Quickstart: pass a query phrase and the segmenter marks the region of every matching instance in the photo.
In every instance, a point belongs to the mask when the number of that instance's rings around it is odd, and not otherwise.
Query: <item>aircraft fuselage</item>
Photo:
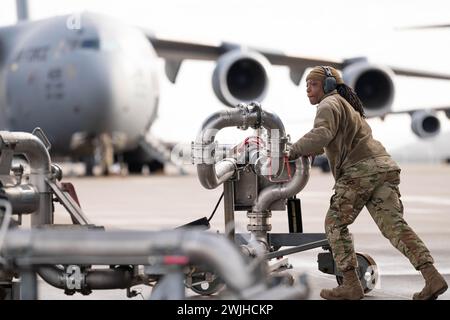
[[[159,95],[156,53],[146,37],[138,30],[97,14],[84,13],[77,16],[62,16],[34,22],[21,23],[15,26],[0,29],[0,119],[2,129],[31,132],[35,127],[41,127],[47,135],[52,145],[52,153],[59,155],[71,155],[82,154],[84,149],[89,151],[89,142],[101,133],[109,133],[113,139],[114,151],[118,153],[136,148],[139,139],[147,132],[156,117]]]

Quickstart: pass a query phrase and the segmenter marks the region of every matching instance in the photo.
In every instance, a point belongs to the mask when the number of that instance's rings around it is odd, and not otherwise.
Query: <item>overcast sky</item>
[[[236,0],[219,1],[203,0],[129,0],[125,1],[87,0],[30,0],[31,19],[40,19],[56,15],[76,13],[85,10],[106,14],[126,23],[151,29],[160,37],[214,44],[227,41],[275,49],[291,54],[338,59],[365,55],[374,63],[450,73],[450,29],[403,31],[397,29],[403,26],[450,23],[450,1],[440,0],[395,0],[288,1]],[[183,64],[177,85],[170,85],[161,72],[161,93],[160,116],[153,130],[160,136],[169,140],[192,140],[205,117],[222,107],[213,94],[210,83],[214,64],[202,62],[188,62]],[[310,106],[306,98],[304,80],[298,88],[290,82],[287,68],[271,68],[271,89],[263,105],[279,114],[293,139],[297,139],[310,128],[314,113],[314,107]],[[450,105],[450,83],[397,78],[394,110],[435,105]],[[370,120],[376,137],[386,143],[389,148],[417,140],[411,133],[409,115],[388,117],[384,123],[378,120]],[[14,0],[3,0],[0,12],[0,25],[14,24],[16,20]],[[450,127],[445,117],[440,115],[444,131]]]

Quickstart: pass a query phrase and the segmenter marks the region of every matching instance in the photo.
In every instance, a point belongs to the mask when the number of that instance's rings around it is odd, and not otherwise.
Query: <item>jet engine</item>
[[[450,119],[450,109],[448,109],[444,111],[447,118]]]
[[[426,110],[420,110],[414,112],[411,116],[412,121],[411,126],[412,131],[420,138],[428,138],[433,137],[439,134],[440,130],[440,119],[436,116],[434,112]]]
[[[393,73],[389,68],[371,64],[366,61],[358,61],[350,64],[343,69],[343,79],[345,83],[354,89],[363,103],[367,117],[373,117],[382,116],[389,112],[390,112],[394,97],[394,90]]]
[[[264,56],[256,52],[237,49],[228,52],[224,54],[217,60],[217,64],[212,77],[212,83],[214,91],[220,101],[229,106],[234,106],[241,102],[262,101],[267,93],[269,80],[267,72],[269,68],[270,64]]]

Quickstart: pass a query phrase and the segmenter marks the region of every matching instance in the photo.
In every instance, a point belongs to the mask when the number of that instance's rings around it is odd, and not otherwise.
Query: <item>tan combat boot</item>
[[[427,264],[425,268],[420,269],[420,273],[421,272],[425,280],[425,286],[420,293],[419,291],[413,295],[413,300],[433,300],[438,299],[436,298],[447,290],[448,286],[445,280],[432,264]]]
[[[361,300],[364,296],[364,292],[357,274],[355,269],[343,272],[343,283],[336,288],[330,289],[325,289],[321,290],[320,295],[323,299],[332,300]]]

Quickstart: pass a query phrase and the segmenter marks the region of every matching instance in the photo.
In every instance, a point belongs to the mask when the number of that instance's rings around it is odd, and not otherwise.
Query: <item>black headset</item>
[[[335,77],[333,76],[331,71],[329,67],[327,66],[320,66],[324,69],[326,76],[323,86],[324,93],[326,94],[336,89],[337,84],[336,81]]]

